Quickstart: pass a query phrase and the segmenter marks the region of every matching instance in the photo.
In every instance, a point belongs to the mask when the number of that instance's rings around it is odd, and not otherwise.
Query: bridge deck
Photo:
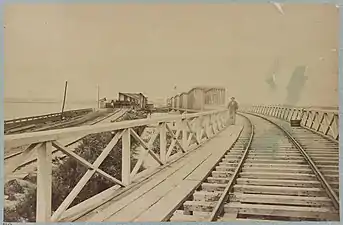
[[[243,127],[240,125],[235,125],[227,128],[211,140],[181,159],[177,161],[170,166],[162,170],[132,191],[127,191],[130,193],[125,193],[101,206],[95,210],[78,219],[78,221],[96,222],[109,221],[124,222],[134,221],[154,222],[162,221],[169,216],[169,214],[173,209],[177,208],[184,198],[185,199],[192,190],[196,189],[201,182],[207,175],[208,171],[210,171],[225,153],[233,144],[238,137]]]

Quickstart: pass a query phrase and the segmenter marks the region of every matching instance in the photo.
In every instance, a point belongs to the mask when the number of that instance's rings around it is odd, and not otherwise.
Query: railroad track
[[[101,113],[97,115],[93,113],[89,113],[86,115],[82,115],[71,118],[67,120],[48,121],[46,122],[35,124],[28,125],[20,127],[14,127],[6,130],[4,134],[18,134],[28,132],[33,132],[44,131],[54,129],[58,129],[76,126],[83,125],[93,125],[105,120],[109,117],[111,117],[117,113],[118,113],[122,110],[120,109],[116,109],[115,111],[107,115],[102,115],[105,113]]]
[[[338,147],[319,135],[304,129],[291,129],[266,118],[248,114],[240,114],[244,119],[244,128],[239,138],[209,174],[209,175],[188,198],[181,202],[179,208],[170,215],[169,221],[192,221],[196,222],[205,221],[259,220],[304,221],[339,221],[338,176]]]
[[[88,121],[83,125],[94,125],[103,122],[103,121],[108,119],[118,114],[118,117],[115,117],[114,121],[115,120],[119,119],[124,113],[123,114],[119,114],[123,111],[121,110],[117,110],[114,112],[109,114],[104,117],[98,118],[97,120],[93,121]],[[6,155],[5,154],[4,160],[10,159],[16,156],[21,154],[22,153],[21,151],[10,154]],[[79,141],[85,137],[80,137],[82,138],[79,138],[70,142],[66,145],[67,147]]]
[[[36,124],[32,124],[23,126],[19,125],[5,130],[5,134],[18,134],[27,132],[31,132],[47,130],[51,127],[60,126],[64,124],[72,123],[73,121],[77,121],[83,118],[86,115],[79,115],[81,116],[76,116],[63,121],[59,120],[50,121],[42,122]]]

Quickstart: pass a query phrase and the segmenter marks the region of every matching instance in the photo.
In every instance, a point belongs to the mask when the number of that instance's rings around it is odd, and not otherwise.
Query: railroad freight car
[[[188,107],[187,100],[188,100],[187,98],[188,94],[184,92],[181,94],[180,102],[181,104],[180,103],[180,108],[184,109],[188,109]]]
[[[176,95],[175,97],[175,101],[174,108],[179,108],[180,100],[180,95]]]
[[[184,92],[179,95],[177,95],[173,97],[174,99],[172,104],[173,108],[189,109],[200,110],[213,109],[224,106],[226,102],[226,89],[221,87],[194,87],[187,93]]]
[[[223,105],[225,104],[225,100],[226,92],[225,88],[221,88],[213,87],[215,88],[210,88],[206,90],[205,91],[205,104],[208,105],[219,105],[217,106]]]
[[[188,107],[189,109],[202,110],[204,109],[205,99],[205,91],[203,88],[199,88],[198,87],[191,89],[188,93],[188,100],[187,98],[188,103]]]
[[[172,97],[171,100],[171,107],[174,108],[175,101],[175,97]]]
[[[187,98],[187,93],[184,92],[180,94],[180,98],[179,107],[181,109],[187,109],[187,104],[184,103],[187,103],[183,100],[186,98]]]

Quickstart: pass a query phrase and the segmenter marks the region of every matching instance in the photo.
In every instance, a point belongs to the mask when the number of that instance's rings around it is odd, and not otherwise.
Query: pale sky
[[[334,5],[314,4],[288,4],[283,6],[284,16],[271,4],[172,4],[144,4],[140,5],[128,4],[29,4],[15,5],[5,6],[5,97],[36,98],[62,98],[65,79],[69,82],[68,98],[75,100],[97,100],[96,85],[100,85],[101,97],[116,98],[118,92],[144,92],[150,99],[170,97],[174,92],[173,87],[177,86],[178,92],[187,91],[192,87],[198,85],[220,85],[228,88],[228,95],[235,95],[239,102],[258,103],[282,102],[286,97],[286,86],[296,66],[308,66],[306,73],[308,77],[298,104],[331,105],[338,105],[338,53],[339,29],[339,11]],[[277,58],[280,65],[276,75],[277,91],[271,94],[265,81]]]

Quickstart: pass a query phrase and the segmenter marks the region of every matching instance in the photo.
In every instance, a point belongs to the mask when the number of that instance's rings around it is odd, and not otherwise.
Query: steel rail
[[[339,199],[335,192],[326,180],[322,173],[320,171],[311,158],[306,152],[305,150],[293,136],[286,130],[281,126],[274,122],[269,119],[262,116],[254,113],[246,112],[246,114],[248,114],[259,117],[273,124],[281,130],[282,130],[295,146],[303,156],[306,161],[309,165],[322,185],[324,189],[332,201],[333,204],[336,210],[339,210]]]
[[[211,222],[215,220],[219,215],[222,212],[223,206],[227,200],[229,196],[229,193],[232,189],[238,175],[242,168],[244,162],[249,152],[250,147],[254,136],[254,126],[249,118],[244,115],[240,113],[237,113],[248,120],[251,126],[251,132],[248,144],[245,149],[242,157],[239,163],[236,168],[232,177],[227,185],[224,190],[214,209],[211,214],[209,220],[208,218],[208,222]]]

